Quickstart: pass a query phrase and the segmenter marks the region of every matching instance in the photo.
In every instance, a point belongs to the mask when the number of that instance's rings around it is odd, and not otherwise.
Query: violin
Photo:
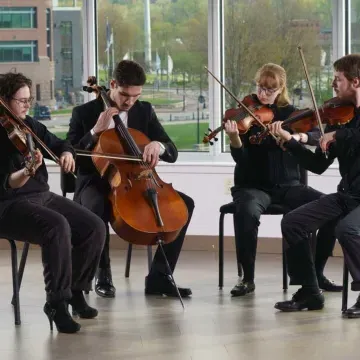
[[[331,125],[343,125],[352,120],[355,114],[355,109],[353,104],[343,101],[336,97],[328,100],[318,108],[321,121],[322,124]],[[306,133],[318,125],[315,111],[311,109],[304,109],[302,110],[297,110],[292,113],[289,118],[283,121],[281,126],[284,128],[288,128],[297,133]],[[267,130],[264,131],[252,136],[252,142],[258,144],[268,135]]]
[[[22,119],[15,115],[4,99],[0,95],[0,124],[5,130],[9,139],[15,147],[24,157],[26,166],[30,172],[31,177],[35,175],[34,168],[35,164],[34,153],[35,152],[33,139],[35,139],[38,143],[50,156],[59,166],[60,160],[31,129]],[[75,174],[71,172],[72,175],[76,178]]]
[[[13,117],[9,116],[4,110],[6,109],[2,106],[0,106],[0,124],[5,130],[9,139],[18,151],[23,155],[26,160],[26,166],[29,171],[29,175],[34,176],[34,168],[35,164],[34,159],[33,141],[30,133],[22,131],[19,125]],[[0,97],[0,104],[3,105],[3,101]]]
[[[136,129],[126,128],[118,114],[117,115],[113,117],[115,127],[102,132],[93,151],[92,160],[99,174],[109,182],[111,188],[109,198],[111,205],[111,215],[110,224],[117,235],[130,243],[142,245],[152,245],[173,242],[188,220],[188,211],[184,201],[171,185],[162,181],[154,169],[142,160],[142,152],[144,148],[151,141],[146,135]],[[95,77],[89,77],[88,86],[84,86],[83,91],[94,92],[103,100],[105,107],[111,107],[111,101],[103,87],[97,86]],[[84,155],[79,152],[79,156]]]
[[[251,95],[249,95],[244,98],[242,102],[253,112],[257,119],[254,119],[245,108],[241,105],[237,108],[226,109],[223,120],[222,125],[217,128],[204,136],[203,143],[209,143],[212,145],[211,139],[215,139],[217,142],[216,135],[220,132],[225,128],[225,124],[227,120],[231,120],[236,121],[238,130],[240,135],[244,134],[254,125],[259,127],[259,121],[265,125],[269,124],[274,118],[274,114],[272,110],[268,107],[262,104],[255,98]]]

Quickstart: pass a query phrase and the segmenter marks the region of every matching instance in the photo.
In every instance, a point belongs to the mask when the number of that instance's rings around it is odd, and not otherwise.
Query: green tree
[[[231,1],[225,5],[225,64],[226,82],[233,93],[237,96],[248,94],[252,90],[254,83],[254,77],[257,69],[266,63],[271,62],[282,65],[286,69],[288,77],[288,86],[290,90],[304,78],[304,73],[297,47],[302,46],[309,71],[317,71],[320,66],[319,28],[316,16],[312,15],[311,1],[307,0],[272,0],[255,0],[237,2]],[[228,103],[233,107],[234,101],[227,96]]]

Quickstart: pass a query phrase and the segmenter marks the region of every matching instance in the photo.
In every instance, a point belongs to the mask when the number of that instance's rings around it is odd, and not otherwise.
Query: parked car
[[[47,106],[35,105],[34,109],[34,113],[33,118],[36,120],[51,120],[51,112],[49,107]]]

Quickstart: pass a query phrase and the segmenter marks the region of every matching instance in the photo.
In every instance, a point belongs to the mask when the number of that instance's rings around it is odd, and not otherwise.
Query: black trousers
[[[47,295],[47,301],[53,302],[70,299],[72,295],[70,290],[89,290],[96,271],[105,240],[105,228],[102,220],[85,208],[70,200],[50,192],[43,192],[24,196],[10,201],[6,201],[1,204],[2,214],[0,218],[0,236],[34,244],[40,245],[42,252],[42,258],[44,273],[45,288]]]
[[[99,265],[100,268],[106,268],[110,266],[109,241],[110,243],[109,226],[110,212],[111,210],[109,201],[107,197],[109,190],[108,184],[100,180],[88,185],[80,194],[80,203],[103,219],[106,226],[106,239],[105,244]],[[184,201],[188,209],[189,216],[188,221],[182,229],[176,239],[171,243],[164,245],[164,250],[168,260],[171,270],[174,271],[183,243],[189,223],[190,223],[194,207],[194,202],[192,198],[180,192],[178,192]],[[160,249],[158,248],[154,256],[150,275],[154,274],[158,272],[167,273],[165,261]]]
[[[289,213],[282,219],[282,231],[288,247],[287,252],[289,274],[293,284],[304,285],[316,285],[316,280],[313,260],[309,248],[308,238],[307,234],[325,226],[328,221],[336,221],[335,235],[342,247],[344,257],[352,277],[353,277],[352,290],[360,292],[360,200],[340,192],[324,196]]]
[[[257,244],[258,230],[260,223],[260,217],[271,204],[279,204],[287,206],[291,209],[295,209],[304,204],[320,198],[324,194],[312,188],[302,185],[288,186],[276,187],[270,190],[261,190],[253,188],[235,188],[233,191],[233,198],[236,204],[236,212],[234,215],[234,223],[237,259],[243,270],[245,282],[254,280],[255,272],[255,264]],[[332,253],[335,242],[334,229],[335,225],[331,222],[319,230],[317,237],[316,260],[318,276],[321,276],[326,262],[328,258]]]

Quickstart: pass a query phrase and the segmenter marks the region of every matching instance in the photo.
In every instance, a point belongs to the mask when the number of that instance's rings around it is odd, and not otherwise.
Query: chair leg
[[[287,264],[286,253],[284,247],[284,239],[282,239],[282,261],[283,279],[283,291],[286,292],[287,292],[288,287],[287,270]]]
[[[14,307],[14,311],[15,325],[21,325],[20,310],[19,289],[19,279],[18,275],[17,256],[17,250],[15,242],[12,240],[8,240],[10,244],[11,248],[11,253],[12,271],[13,291]]]
[[[21,286],[23,275],[27,258],[30,244],[27,242],[25,242],[24,245],[22,253],[22,256],[20,261],[19,270],[19,287]]]
[[[152,262],[152,246],[150,245],[148,245],[147,248],[148,265],[148,270],[150,273]]]
[[[347,266],[344,260],[343,273],[343,281],[342,300],[342,312],[346,311],[347,310],[348,298],[348,276],[349,274]]]
[[[222,290],[224,281],[224,219],[225,213],[221,213],[220,215],[219,224],[219,289]]]
[[[129,243],[128,247],[126,263],[125,276],[127,279],[129,276],[130,271],[130,267],[132,252],[132,245],[133,244]]]
[[[21,258],[18,272],[19,292],[20,290],[25,267],[29,249],[30,244],[27,242],[24,243],[24,244]],[[14,295],[11,303],[12,303],[13,306],[15,304],[15,300]]]
[[[315,261],[316,250],[317,242],[317,235],[316,231],[314,232],[310,235],[310,244],[312,251],[312,253],[314,261]]]

